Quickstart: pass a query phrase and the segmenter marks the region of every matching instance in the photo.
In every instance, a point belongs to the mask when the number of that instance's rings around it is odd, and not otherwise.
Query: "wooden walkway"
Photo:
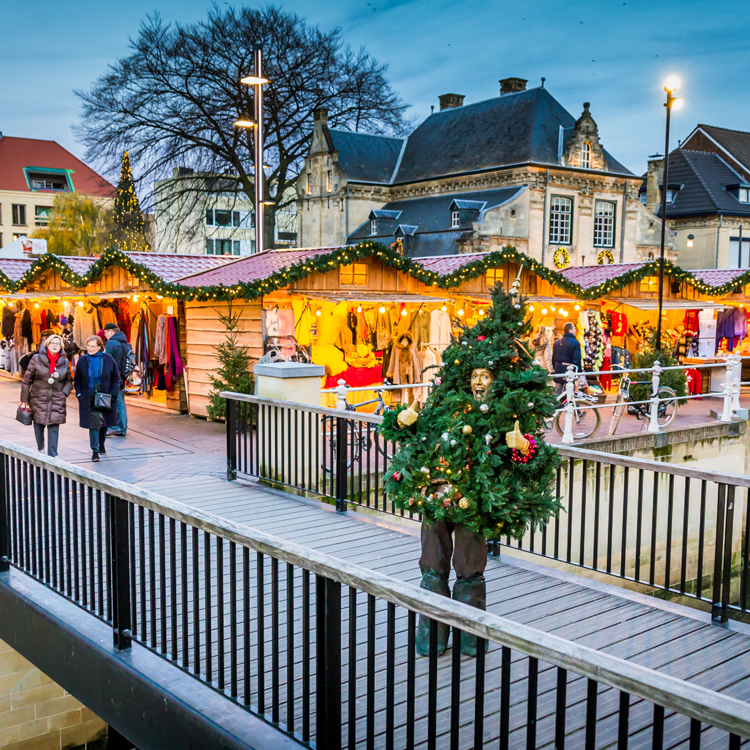
[[[491,612],[617,656],[750,702],[750,636],[710,624],[702,613],[671,605],[649,604],[644,597],[554,571],[547,571],[505,556],[500,560],[490,559],[486,574],[488,583],[487,608]],[[203,510],[417,585],[420,579],[418,527],[402,527],[381,519],[365,519],[358,514],[340,515],[327,506],[274,493],[254,485],[229,483],[211,475],[141,484],[145,488]],[[375,697],[370,697],[364,677],[357,677],[357,706],[351,709],[364,749],[367,724],[371,721],[375,747],[384,747],[385,615],[378,606],[375,653],[378,669]],[[511,747],[526,747],[525,708],[529,661],[514,656],[512,682]],[[539,664],[540,697],[536,748],[554,746],[555,669]],[[569,717],[566,747],[583,747],[587,682],[569,675],[568,690]],[[616,691],[600,689],[597,707],[598,723],[596,748],[615,747],[617,738]],[[650,746],[651,708],[641,702],[632,702],[630,747]],[[471,735],[474,659],[462,659],[462,698],[467,702],[461,748],[473,747]],[[485,700],[485,740],[488,747],[497,747],[499,698],[490,691]],[[687,721],[681,717],[667,716],[665,747],[686,747]],[[439,694],[438,747],[448,747],[449,713],[449,687]],[[402,746],[406,731],[405,690],[397,689],[395,747]],[[396,675],[405,673],[406,617],[398,617]],[[358,600],[357,649],[366,650],[366,596]],[[488,683],[500,677],[500,648],[492,648],[487,655]],[[423,747],[426,734],[426,712],[422,707],[415,715],[417,746]],[[285,647],[280,654],[281,717],[285,717]],[[418,659],[418,696],[426,691],[426,659]],[[712,747],[712,741],[726,742],[717,731],[705,730],[702,747]],[[295,683],[302,678],[304,664],[295,664]],[[451,649],[439,661],[450,671]],[[349,706],[342,708],[344,741]],[[342,654],[343,674],[347,674],[348,654]],[[348,629],[345,621],[341,642],[348,643]],[[305,718],[295,711],[295,729]],[[548,687],[543,701],[542,686]]]

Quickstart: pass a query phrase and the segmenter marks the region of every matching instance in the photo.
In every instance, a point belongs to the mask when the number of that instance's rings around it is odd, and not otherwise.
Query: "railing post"
[[[227,453],[227,480],[232,481],[236,479],[237,475],[237,402],[229,397],[226,401],[226,419]]]
[[[341,744],[341,583],[316,575],[316,724],[316,746],[328,750],[340,750]]]
[[[6,454],[0,454],[0,572],[5,572],[9,570],[10,554],[10,541],[9,537],[10,527],[9,528],[8,488],[7,484],[8,478],[7,466],[8,458]]]
[[[722,385],[724,390],[723,397],[723,409],[719,421],[728,423],[732,421],[732,403],[734,375],[734,363],[731,357],[726,360],[725,367],[725,381]]]
[[[716,524],[714,548],[714,556],[713,591],[712,595],[711,614],[712,621],[716,623],[722,623],[722,597],[723,563],[724,538],[726,523],[726,492],[727,486],[719,483],[718,488]]]
[[[566,402],[564,422],[564,429],[562,439],[563,444],[572,444],[574,440],[572,431],[573,421],[574,406],[573,406],[576,375],[574,365],[568,365],[565,376]]]
[[[736,413],[741,409],[740,400],[740,396],[742,376],[742,356],[733,353],[732,358],[734,366],[733,373],[732,411],[732,412]]]
[[[339,379],[336,391],[337,396],[336,409],[344,411],[347,409],[348,402],[347,401],[348,387],[345,380]]]
[[[650,410],[650,417],[647,431],[651,433],[659,433],[658,412],[659,404],[660,400],[658,396],[658,391],[660,383],[660,377],[662,369],[658,360],[653,363],[652,374],[652,391],[653,395],[650,400],[651,401]]]
[[[115,650],[127,650],[131,648],[132,630],[132,620],[130,592],[130,561],[128,507],[128,501],[108,494],[110,509],[109,519],[110,551],[111,558],[110,562],[113,630]]]
[[[348,456],[348,443],[347,439],[348,421],[345,417],[336,417],[336,441],[335,464],[336,480],[335,487],[336,509],[339,512],[347,512]]]

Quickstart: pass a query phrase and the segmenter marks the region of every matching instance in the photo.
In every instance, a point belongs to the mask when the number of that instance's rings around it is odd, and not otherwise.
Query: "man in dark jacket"
[[[562,337],[554,343],[552,357],[553,372],[558,375],[566,373],[568,365],[574,365],[578,372],[582,370],[581,346],[576,337],[576,327],[571,321],[564,325],[564,332]],[[555,378],[554,380],[556,391],[558,394],[562,391],[565,382],[563,378]]]
[[[107,323],[104,328],[104,334],[106,339],[105,352],[115,359],[121,380],[120,391],[119,389],[116,402],[117,422],[117,427],[108,432],[108,436],[125,436],[127,431],[127,414],[124,396],[124,390],[126,382],[125,367],[127,360],[128,354],[131,349],[130,345],[125,335],[115,323]]]

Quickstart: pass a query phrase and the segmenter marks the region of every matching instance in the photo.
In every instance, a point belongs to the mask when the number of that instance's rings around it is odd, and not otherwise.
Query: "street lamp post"
[[[664,105],[666,109],[666,118],[664,164],[661,198],[661,230],[659,276],[658,299],[658,312],[656,342],[656,351],[661,351],[662,318],[663,310],[663,295],[665,260],[665,248],[667,220],[666,216],[668,181],[669,151],[670,122],[671,110],[680,108],[683,101],[674,95],[679,85],[677,77],[670,76],[665,83],[666,101]]]
[[[242,78],[241,83],[254,87],[254,120],[250,121],[241,117],[235,124],[239,127],[254,127],[254,157],[255,165],[254,184],[255,250],[256,254],[264,250],[264,197],[265,189],[263,153],[264,138],[263,119],[263,86],[269,82],[263,77],[261,48],[257,45],[253,51],[253,74]]]

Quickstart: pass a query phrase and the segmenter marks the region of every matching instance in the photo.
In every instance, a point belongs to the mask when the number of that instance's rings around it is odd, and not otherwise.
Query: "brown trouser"
[[[466,579],[483,575],[487,561],[487,544],[484,535],[467,530],[463,525],[444,522],[423,523],[421,529],[421,555],[419,565],[422,573],[433,575],[446,580],[449,578],[451,567],[451,557],[457,578]]]

